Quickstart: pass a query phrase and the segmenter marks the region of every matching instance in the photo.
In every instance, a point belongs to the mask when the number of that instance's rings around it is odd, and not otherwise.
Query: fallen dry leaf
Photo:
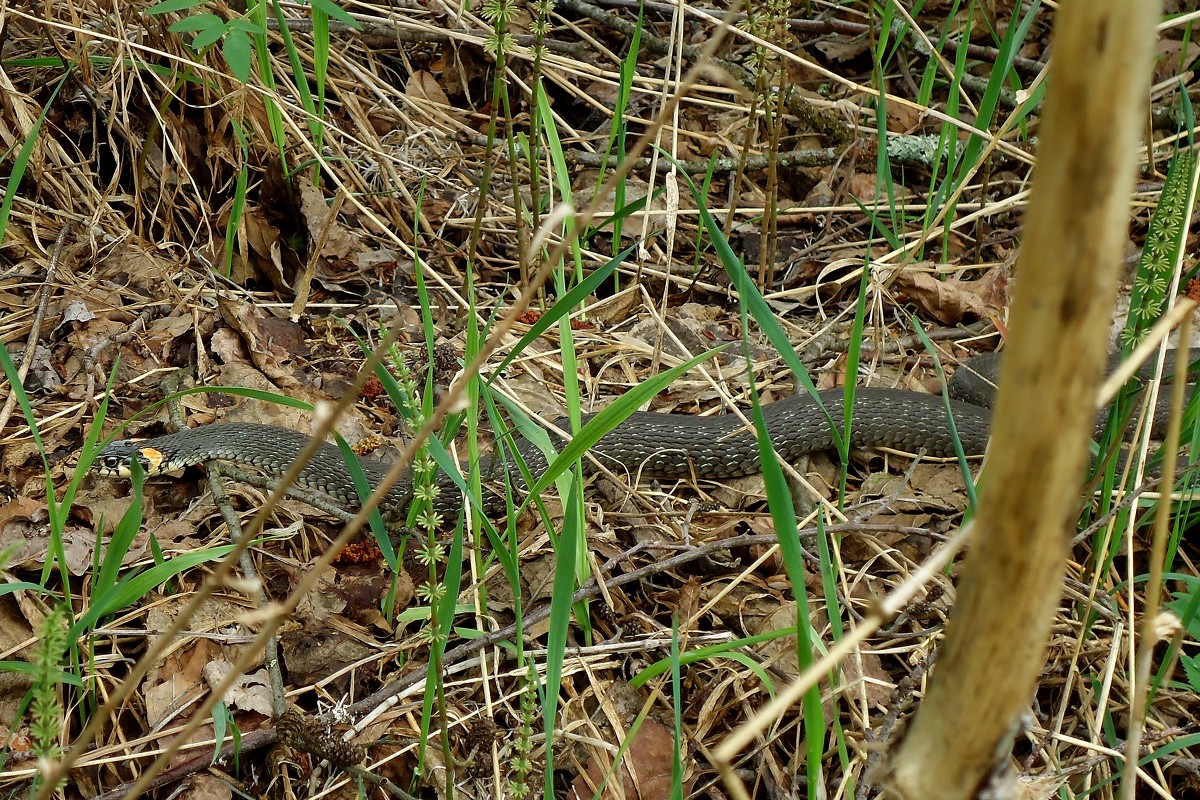
[[[296,357],[306,352],[303,331],[296,324],[285,318],[276,317],[261,311],[251,304],[238,300],[218,298],[218,306],[227,325],[241,335],[251,362],[280,387],[292,389],[298,382],[287,365]]]
[[[405,96],[414,99],[421,99],[445,106],[451,106],[450,101],[438,82],[431,73],[421,70],[412,75],[405,84]]]
[[[269,679],[265,669],[260,669],[255,672],[239,676],[224,694],[223,699],[230,708],[258,712],[267,718],[273,715],[273,705]],[[232,663],[222,660],[214,660],[204,665],[202,674],[210,689],[214,689],[223,681],[233,668]]]
[[[901,271],[896,278],[895,284],[900,300],[913,302],[925,313],[947,324],[956,324],[965,320],[1000,317],[1000,308],[994,305],[997,287],[994,280],[962,280],[955,278],[939,278],[927,269],[918,268],[914,265]]]
[[[321,257],[332,259],[347,259],[360,250],[361,244],[359,236],[351,232],[335,218],[331,219],[332,210],[328,204],[324,195],[312,182],[308,177],[304,176],[299,181],[302,210],[310,239],[312,243],[322,242]]]
[[[626,751],[618,775],[621,785],[613,785],[613,778],[598,796],[603,800],[658,800],[671,796],[673,762],[675,755],[674,734],[670,728],[651,719],[645,719],[634,736],[633,741]],[[605,778],[611,771],[610,755],[607,750],[596,749],[592,758],[573,782],[570,796],[571,800],[589,800],[596,796]],[[684,779],[684,796],[690,791],[691,780]]]
[[[338,628],[349,624],[343,621],[340,626],[328,624],[319,627],[310,623],[295,630],[285,632],[280,635],[281,654],[290,679],[293,683],[306,684],[318,682],[369,656],[373,650]]]

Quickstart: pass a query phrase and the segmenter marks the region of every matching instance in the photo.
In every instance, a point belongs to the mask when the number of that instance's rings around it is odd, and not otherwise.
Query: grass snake
[[[696,416],[638,411],[607,433],[590,452],[600,463],[641,477],[719,479],[751,475],[760,472],[756,435],[736,415]],[[254,466],[276,477],[282,476],[308,440],[307,434],[274,426],[246,423],[213,424],[145,440],[122,440],[109,443],[98,456],[92,469],[108,476],[128,476],[130,458],[137,457],[147,475],[158,474],[216,459]],[[900,389],[860,388],[856,389],[850,446],[855,449],[886,448],[941,457],[953,457],[957,451],[942,397]],[[999,359],[995,353],[966,360],[950,381],[950,409],[964,454],[979,455],[986,449],[990,424],[990,402]],[[777,454],[790,461],[812,452],[833,449],[834,442],[827,417],[808,394],[789,397],[763,406],[766,426]],[[324,443],[297,478],[300,486],[329,496],[348,509],[358,508],[358,493],[338,447]],[[392,487],[381,507],[394,516],[406,509],[411,495],[411,479],[406,475]],[[523,438],[516,447],[535,479],[548,467],[544,453]],[[817,392],[823,406],[840,430],[845,392],[839,388]],[[437,508],[444,513],[456,513],[460,500],[454,484],[443,475]],[[368,459],[358,459],[369,484],[374,488],[388,471],[388,465]],[[504,476],[490,457],[479,464],[483,478]],[[495,494],[484,504],[490,512],[504,507]],[[525,487],[515,466],[509,470],[515,486]],[[565,419],[556,424],[565,429]]]

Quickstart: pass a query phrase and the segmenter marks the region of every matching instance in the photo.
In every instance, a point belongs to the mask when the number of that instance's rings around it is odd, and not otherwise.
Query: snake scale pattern
[[[966,455],[982,455],[988,442],[993,381],[999,370],[999,356],[991,354],[970,358],[959,367],[949,385],[953,429],[942,397],[899,389],[857,388],[852,421],[851,447],[857,449],[885,448],[940,457],[954,457],[956,437]],[[591,455],[608,467],[640,477],[722,479],[759,473],[757,437],[736,415],[696,416],[637,411],[608,433],[591,449]],[[276,477],[282,476],[308,441],[308,435],[279,427],[247,423],[220,423],[144,440],[117,440],[103,448],[92,468],[103,475],[128,477],[130,458],[137,458],[146,474],[153,475],[216,459],[254,466]],[[791,462],[811,452],[834,449],[829,420],[842,427],[844,390],[832,389],[818,392],[820,404],[810,395],[788,397],[762,407],[767,429],[776,453]],[[338,447],[323,443],[296,480],[300,486],[329,496],[348,509],[358,508],[358,493]],[[397,516],[407,508],[413,491],[407,474],[391,488],[381,507],[388,515]],[[547,458],[534,444],[522,439],[516,447],[535,479],[547,468]],[[455,514],[460,501],[453,483],[443,475],[437,510]],[[388,471],[388,465],[368,459],[358,460],[369,484],[374,488]],[[478,465],[485,480],[502,474],[495,460],[487,457]],[[525,488],[518,469],[507,469],[516,487]],[[503,505],[494,494],[485,511],[503,510]],[[552,436],[558,449],[564,444],[559,437]],[[565,429],[565,419],[556,424]]]

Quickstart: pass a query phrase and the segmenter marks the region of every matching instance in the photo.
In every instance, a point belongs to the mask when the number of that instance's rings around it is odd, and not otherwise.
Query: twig
[[[18,380],[23,384],[36,356],[37,345],[45,318],[49,299],[51,295],[58,266],[68,233],[73,227],[72,222],[66,222],[61,228],[52,253],[41,289],[37,307],[20,365],[17,371]],[[0,412],[0,431],[4,430],[17,402],[17,387],[13,387]]]
[[[631,38],[637,34],[643,47],[657,55],[665,55],[671,50],[670,43],[643,28],[639,29],[633,22],[616,16],[584,0],[557,0],[556,9],[569,9],[608,28]],[[784,105],[787,110],[803,119],[813,131],[837,144],[851,141],[854,137],[852,128],[834,112],[814,106],[796,92],[786,92],[784,96]],[[713,57],[711,63],[723,69],[747,90],[753,92],[756,88],[756,75],[740,65],[730,61]],[[697,63],[702,52],[695,45],[684,45],[679,52],[689,64]]]
[[[214,761],[226,763],[236,755],[243,758],[249,753],[276,743],[277,737],[274,728],[256,730],[242,735],[240,739],[236,741],[230,736],[226,742],[215,745],[211,750],[199,754],[157,775],[145,789],[153,790],[207,770]],[[94,796],[94,800],[117,800],[128,797],[134,784],[131,780],[101,794]]]
[[[980,492],[976,541],[965,562],[938,669],[900,747],[890,757],[881,781],[886,793],[894,797],[945,800],[993,792],[1041,671],[1062,587],[1077,508],[1075,498],[1094,422],[1088,411],[1104,372],[1104,339],[1117,293],[1135,168],[1135,158],[1151,68],[1156,14],[1153,5],[1110,0],[1063,4],[1055,18],[1055,69],[1040,130],[1039,158],[1017,272],[1022,275],[1012,301],[1011,326],[993,421],[987,481]],[[791,687],[778,697],[792,697]]]
[[[386,24],[377,22],[364,23],[361,31],[337,20],[329,20],[330,33],[359,35],[363,43],[377,49],[385,48],[389,45],[431,43],[436,44],[461,43],[462,39],[441,31],[416,29],[408,26]],[[589,55],[589,49],[584,42],[569,42],[546,38],[539,40],[534,36],[526,34],[518,34],[511,37],[521,47],[530,47],[540,43],[549,51],[585,62],[591,62],[595,59]],[[311,33],[313,29],[312,19],[287,19],[287,28],[289,32]],[[279,30],[277,20],[270,19],[267,27],[272,30]],[[422,5],[413,7],[425,11]]]
[[[209,480],[209,490],[213,496],[215,504],[229,532],[230,540],[237,541],[242,535],[240,521],[232,506],[224,481],[220,465],[212,458],[205,462]],[[272,689],[272,707],[276,716],[282,714],[286,708],[286,692],[282,676],[277,637],[271,634],[264,644],[264,665],[267,669]],[[187,428],[177,393],[186,370],[176,370],[168,375],[162,382],[163,391],[169,396],[167,406],[173,433]],[[269,605],[269,601],[250,555],[250,550],[241,551],[239,563],[244,577],[250,586],[250,593],[259,610],[264,612]]]
[[[844,156],[844,148],[832,147],[812,150],[800,150],[781,152],[772,156],[750,156],[745,159],[745,169],[753,171],[763,171],[773,162],[776,166],[786,168],[827,166],[834,164]],[[704,160],[680,162],[680,166],[685,172],[695,175],[705,174],[711,169],[717,173],[730,173],[738,168],[738,158],[720,158],[712,161]],[[620,162],[620,158],[599,153],[572,150],[567,153],[567,162],[582,166],[611,168]],[[667,174],[674,168],[673,164],[660,160],[656,166],[658,174]],[[641,158],[632,163],[635,169],[644,170],[650,168],[650,158]]]
[[[879,27],[847,20],[789,18],[786,24],[795,33],[817,36],[834,33],[854,37],[872,34],[879,36]],[[630,8],[644,7],[666,14],[673,13],[677,10],[676,6],[652,0],[595,0],[597,5]],[[968,58],[994,64],[999,57],[999,49],[990,47],[967,43],[966,48]],[[1013,59],[1013,67],[1031,77],[1039,73],[1046,67],[1043,62],[1018,56]],[[691,6],[688,11],[697,16],[717,20],[718,16],[707,9]],[[956,53],[964,46],[956,40],[948,40],[943,44],[949,52]],[[736,13],[735,18],[738,22],[747,18],[747,13]]]
[[[612,589],[656,575],[700,559],[708,558],[714,553],[736,548],[775,544],[777,540],[776,534],[748,534],[706,543],[605,581],[604,589]],[[409,673],[348,707],[350,713],[367,717],[386,709],[399,694],[426,679],[427,675],[421,664],[413,662]],[[473,656],[485,648],[511,637],[516,633],[516,624],[511,624],[503,628],[464,643],[445,653],[442,659],[443,669]],[[876,531],[928,536],[929,532],[923,528],[874,524],[845,524],[825,526],[824,531],[830,534]],[[594,576],[573,594],[572,604],[600,595],[601,586]],[[523,628],[529,629],[549,617],[550,607],[546,605],[526,611],[522,621]],[[606,572],[627,558],[630,553],[622,553],[603,564],[602,572]],[[801,536],[816,534],[818,529],[812,527],[801,532]],[[814,564],[820,563],[813,554],[805,553],[805,558]],[[654,544],[639,545],[638,549],[655,548]]]

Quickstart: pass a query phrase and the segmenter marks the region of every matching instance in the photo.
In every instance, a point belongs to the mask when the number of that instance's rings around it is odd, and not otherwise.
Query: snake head
[[[165,455],[155,448],[143,446],[142,440],[128,439],[114,441],[102,449],[92,464],[92,470],[104,476],[128,478],[131,474],[130,461],[136,457],[143,472],[148,475],[159,473]]]

